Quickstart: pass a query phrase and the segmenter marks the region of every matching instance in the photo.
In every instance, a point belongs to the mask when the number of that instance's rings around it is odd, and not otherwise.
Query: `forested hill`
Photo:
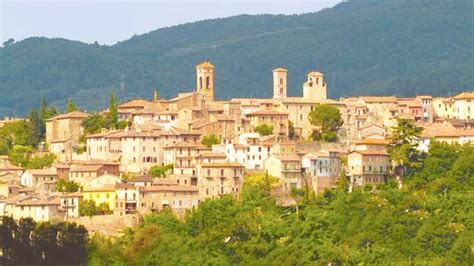
[[[45,96],[48,102],[63,107],[67,97],[71,96],[80,106],[88,110],[94,110],[106,105],[109,93],[113,90],[119,93],[121,99],[137,97],[151,97],[153,88],[157,88],[162,97],[171,97],[179,91],[190,91],[194,89],[194,65],[204,59],[212,61],[216,67],[216,93],[218,98],[237,96],[252,96],[267,97],[271,95],[271,69],[277,66],[286,66],[289,70],[289,94],[300,95],[305,75],[311,68],[326,73],[330,97],[364,94],[390,95],[397,94],[406,96],[425,93],[440,95],[472,89],[474,82],[474,0],[350,0],[319,12],[300,15],[286,16],[261,15],[255,16],[244,15],[228,18],[202,21],[161,29],[109,46],[89,44],[61,39],[31,38],[0,48],[0,115],[22,115],[38,103],[41,96]]]

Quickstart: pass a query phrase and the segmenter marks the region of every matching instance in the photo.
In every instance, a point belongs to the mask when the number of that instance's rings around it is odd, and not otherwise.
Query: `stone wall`
[[[129,214],[120,216],[118,215],[98,215],[90,217],[86,217],[70,218],[66,221],[73,222],[83,225],[89,232],[90,236],[91,234],[98,233],[109,236],[116,236],[121,234],[125,228],[129,227],[133,227],[139,224],[140,218],[139,214]]]

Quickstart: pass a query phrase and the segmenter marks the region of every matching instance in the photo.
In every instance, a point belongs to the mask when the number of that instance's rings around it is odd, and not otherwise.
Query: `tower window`
[[[210,87],[210,77],[206,77],[206,88],[209,89]]]
[[[316,84],[319,84],[319,78],[316,78]]]
[[[283,88],[280,88],[280,94],[283,94]]]
[[[199,89],[202,89],[203,88],[203,84],[202,77],[199,77]]]
[[[280,84],[283,84],[283,80],[284,79],[280,78]]]

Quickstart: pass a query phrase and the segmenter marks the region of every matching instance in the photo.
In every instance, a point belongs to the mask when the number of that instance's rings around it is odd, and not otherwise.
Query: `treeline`
[[[153,31],[110,46],[84,43],[62,39],[32,38],[10,44],[0,49],[0,114],[25,114],[41,95],[45,95],[50,102],[65,107],[67,97],[73,97],[86,110],[98,110],[105,107],[104,101],[112,90],[121,91],[120,99],[143,97],[149,98],[153,89],[157,87],[164,98],[172,97],[179,92],[193,90],[195,82],[194,65],[205,59],[211,60],[216,66],[215,88],[216,98],[241,97],[271,97],[271,69],[281,65],[289,69],[289,95],[301,95],[301,87],[308,71],[315,69],[325,74],[329,95],[334,98],[341,96],[370,94],[411,96],[423,94],[445,95],[471,89],[474,82],[474,48],[472,41],[474,26],[471,18],[474,4],[471,0],[448,1],[444,0],[387,0],[383,1],[360,0],[356,1],[344,1],[333,7],[319,12],[293,16],[247,15],[197,22]]]
[[[0,249],[1,253],[0,258],[0,265],[85,265],[86,259],[86,247],[88,236],[87,230],[82,226],[67,222],[53,223],[45,222],[37,223],[30,218],[25,218],[21,219],[17,222],[10,217],[2,216],[0,222]]]
[[[474,201],[474,145],[461,146],[433,143],[428,154],[424,155],[416,167],[406,178],[402,189],[398,189],[398,184],[393,180],[375,190],[357,189],[349,194],[343,186],[314,197],[295,196],[298,206],[282,207],[277,205],[271,193],[271,179],[264,178],[245,184],[238,200],[227,196],[213,200],[207,200],[180,220],[170,212],[148,215],[138,227],[130,230],[122,237],[117,238],[91,237],[88,249],[88,264],[93,265],[226,265],[234,264],[251,265],[271,265],[276,263],[286,265],[366,264],[370,265],[399,264],[448,265],[473,265],[474,255],[472,251],[474,236],[474,219],[472,208]]]

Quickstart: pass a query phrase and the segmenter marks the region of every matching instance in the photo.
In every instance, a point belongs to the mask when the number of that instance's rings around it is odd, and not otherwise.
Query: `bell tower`
[[[287,69],[283,68],[277,68],[273,69],[273,98],[278,99],[282,99],[287,97]]]
[[[303,85],[303,98],[310,100],[323,100],[327,99],[327,89],[326,84],[324,80],[324,75],[321,73],[316,71],[312,71],[307,74],[307,80]]]
[[[207,61],[203,61],[203,62],[197,65],[196,66],[196,91],[204,96],[205,100],[208,101],[214,101],[214,65]]]

